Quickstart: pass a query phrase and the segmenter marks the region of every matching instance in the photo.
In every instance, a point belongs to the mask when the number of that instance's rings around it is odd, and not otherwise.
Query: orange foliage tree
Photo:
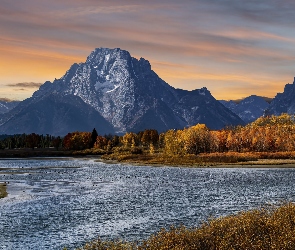
[[[89,132],[72,132],[74,133],[69,133],[64,137],[63,142],[63,146],[65,149],[72,150],[80,150],[87,149],[91,147],[91,133]]]
[[[160,135],[160,145],[164,148],[164,152],[171,154],[194,154],[214,152],[225,152],[229,151],[236,152],[267,152],[290,151],[295,151],[295,119],[293,115],[283,114],[279,116],[262,117],[251,123],[245,126],[239,126],[216,131],[211,131],[203,124],[199,124],[183,130],[170,130]]]
[[[108,144],[109,140],[108,141],[105,137],[101,136],[97,136],[96,141],[94,144],[94,148],[102,149],[106,149]]]

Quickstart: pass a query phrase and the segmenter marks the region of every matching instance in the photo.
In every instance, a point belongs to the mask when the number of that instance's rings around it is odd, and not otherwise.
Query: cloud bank
[[[295,2],[290,0],[263,0],[259,1],[223,0],[187,0],[183,1],[169,0],[148,1],[122,0],[89,0],[81,1],[75,0],[51,1],[29,0],[2,0],[0,8],[0,85],[11,88],[18,87],[28,90],[28,86],[4,86],[8,82],[43,82],[61,77],[72,63],[84,61],[90,52],[97,47],[121,48],[129,51],[133,57],[143,57],[150,61],[154,70],[167,82],[176,87],[190,90],[207,86],[213,95],[220,99],[240,98],[252,94],[272,96],[283,89],[284,85],[293,79],[295,60],[295,35],[294,31],[295,15]],[[33,92],[26,91],[26,96]]]

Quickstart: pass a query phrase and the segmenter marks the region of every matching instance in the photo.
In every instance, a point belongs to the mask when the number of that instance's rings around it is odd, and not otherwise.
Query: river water
[[[99,236],[103,238],[114,239],[137,240],[145,239],[151,234],[157,232],[160,228],[175,225],[196,226],[210,217],[216,217],[271,204],[277,204],[283,201],[295,201],[295,169],[276,169],[272,168],[258,169],[250,169],[190,168],[134,166],[115,164],[106,164],[89,159],[48,159],[10,159],[0,160],[0,182],[8,182],[8,197],[0,200],[0,249],[61,249],[65,247],[74,249]]]

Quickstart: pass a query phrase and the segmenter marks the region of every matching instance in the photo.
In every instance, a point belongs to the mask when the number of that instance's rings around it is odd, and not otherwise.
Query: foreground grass
[[[3,198],[7,196],[7,188],[6,184],[2,183],[0,183],[0,198]]]
[[[199,227],[194,229],[182,227],[178,228],[173,227],[168,230],[163,229],[159,232],[151,236],[146,240],[138,244],[136,243],[104,241],[98,240],[87,244],[78,250],[135,250],[226,250],[233,249],[248,250],[255,249],[264,250],[268,249],[279,250],[277,249],[291,250],[295,249],[295,204],[289,203],[276,208],[272,207],[259,209],[246,212],[242,212],[236,215],[228,216],[210,220]]]

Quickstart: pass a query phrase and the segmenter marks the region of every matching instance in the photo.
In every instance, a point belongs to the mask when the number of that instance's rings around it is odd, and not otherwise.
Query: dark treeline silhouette
[[[61,137],[57,136],[52,136],[48,134],[44,135],[40,135],[33,133],[29,134],[24,134],[6,135],[2,135],[0,138],[0,149],[5,149],[26,148],[48,148],[53,147],[57,149],[61,147],[62,147],[62,141]]]

